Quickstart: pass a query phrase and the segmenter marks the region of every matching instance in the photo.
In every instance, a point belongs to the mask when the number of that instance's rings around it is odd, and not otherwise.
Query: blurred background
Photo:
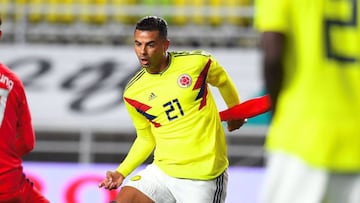
[[[37,138],[37,144],[35,150],[25,158],[25,168],[45,194],[55,203],[106,202],[113,197],[115,193],[101,192],[95,186],[103,177],[106,171],[114,169],[127,153],[136,135],[122,101],[122,91],[128,80],[139,68],[133,48],[133,38],[134,26],[138,19],[146,15],[157,15],[165,18],[169,25],[169,35],[172,45],[170,50],[182,50],[203,49],[213,54],[231,75],[238,89],[242,101],[264,94],[260,70],[261,56],[258,48],[259,36],[252,26],[254,12],[252,0],[63,0],[0,0],[0,11],[3,21],[3,38],[0,44],[0,61],[6,64],[21,77],[25,85]],[[267,113],[252,119],[241,129],[231,133],[226,131],[226,123],[223,123],[229,146],[230,174],[228,202],[253,202],[260,182],[264,163],[263,144],[270,117]],[[213,90],[220,111],[226,108],[216,89]]]
[[[224,1],[218,0],[0,0],[1,12],[5,22],[5,41],[21,43],[61,43],[122,45],[132,43],[133,27],[137,20],[145,15],[158,15],[164,17],[172,29],[170,36],[175,45],[186,45],[197,46],[201,45],[218,46],[239,46],[252,47],[256,42],[256,36],[252,28],[252,19],[253,13],[252,0],[228,0]]]

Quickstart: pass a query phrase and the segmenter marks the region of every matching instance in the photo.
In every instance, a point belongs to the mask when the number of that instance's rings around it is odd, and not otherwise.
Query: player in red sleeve
[[[0,158],[0,203],[49,203],[49,201],[34,187],[32,182],[27,178],[23,172],[22,157],[34,149],[35,141],[34,131],[32,126],[31,117],[27,101],[23,84],[16,74],[4,65],[0,63]],[[0,39],[2,34],[0,29]],[[1,24],[1,16],[0,18],[0,26]]]
[[[220,117],[222,121],[232,120],[245,119],[253,117],[259,115],[268,111],[271,109],[271,102],[270,98],[268,94],[262,96],[250,99],[246,101],[227,109],[220,112]]]

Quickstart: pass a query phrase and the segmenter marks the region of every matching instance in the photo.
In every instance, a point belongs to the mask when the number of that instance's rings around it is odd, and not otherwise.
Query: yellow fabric
[[[354,9],[355,1],[307,0],[256,0],[255,25],[261,32],[274,31],[282,33],[286,36],[286,42],[284,62],[285,76],[283,91],[279,96],[277,111],[271,125],[266,143],[267,149],[271,151],[278,150],[297,155],[311,165],[336,171],[360,171],[360,24],[359,9],[360,4]],[[335,21],[341,22],[344,26],[340,26]]]
[[[219,88],[221,93],[226,96],[224,101],[230,106],[240,103],[237,91],[227,73],[217,62],[214,58],[204,52],[197,51],[193,52],[170,52],[171,62],[169,66],[162,74],[149,74],[143,69],[130,81],[124,93],[124,100],[135,127],[137,131],[150,128],[156,144],[154,155],[154,162],[167,174],[173,177],[206,180],[214,178],[221,174],[228,166],[226,142],[224,131],[219,117],[218,110],[207,83]],[[124,162],[120,166],[119,171],[127,174],[135,169],[140,164],[140,160],[144,160],[150,155],[149,150],[154,144],[149,138],[147,143],[141,143],[142,146],[149,145],[145,150],[137,143],[133,146]],[[206,81],[203,85],[196,87],[197,81],[201,81],[201,74]],[[207,63],[211,63],[207,71],[205,67]]]

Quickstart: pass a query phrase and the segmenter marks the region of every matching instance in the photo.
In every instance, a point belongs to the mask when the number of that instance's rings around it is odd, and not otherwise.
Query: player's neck
[[[165,62],[163,67],[162,65],[162,70],[160,70],[159,74],[161,74],[168,69],[168,68],[170,64],[170,57],[166,52],[164,63]]]
[[[160,63],[158,67],[160,68],[152,67],[147,68],[147,71],[152,74],[161,74],[168,69],[168,68],[170,64],[170,56],[167,54],[166,54],[163,59],[161,63]]]

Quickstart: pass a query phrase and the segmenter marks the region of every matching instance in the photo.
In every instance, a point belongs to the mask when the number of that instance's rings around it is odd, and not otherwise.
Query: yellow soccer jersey
[[[214,178],[221,174],[228,166],[226,140],[216,104],[209,88],[208,84],[218,87],[227,105],[232,106],[239,103],[238,93],[233,83],[226,72],[213,57],[203,51],[194,51],[192,52],[169,52],[170,64],[166,70],[158,74],[150,74],[144,68],[129,82],[124,92],[124,101],[137,131],[143,129],[150,128],[156,144],[154,154],[154,161],[164,172],[173,177],[206,180]],[[135,151],[142,150],[139,146]],[[136,164],[129,170],[133,170]],[[120,167],[119,171],[124,170]]]
[[[360,28],[359,5],[357,0],[340,0],[336,1],[328,0],[256,0],[255,25],[259,31],[275,31],[283,33],[286,37],[284,64],[285,79],[283,89],[279,96],[276,114],[270,127],[266,145],[269,150],[283,151],[297,155],[313,166],[330,169],[336,171],[360,171]]]

